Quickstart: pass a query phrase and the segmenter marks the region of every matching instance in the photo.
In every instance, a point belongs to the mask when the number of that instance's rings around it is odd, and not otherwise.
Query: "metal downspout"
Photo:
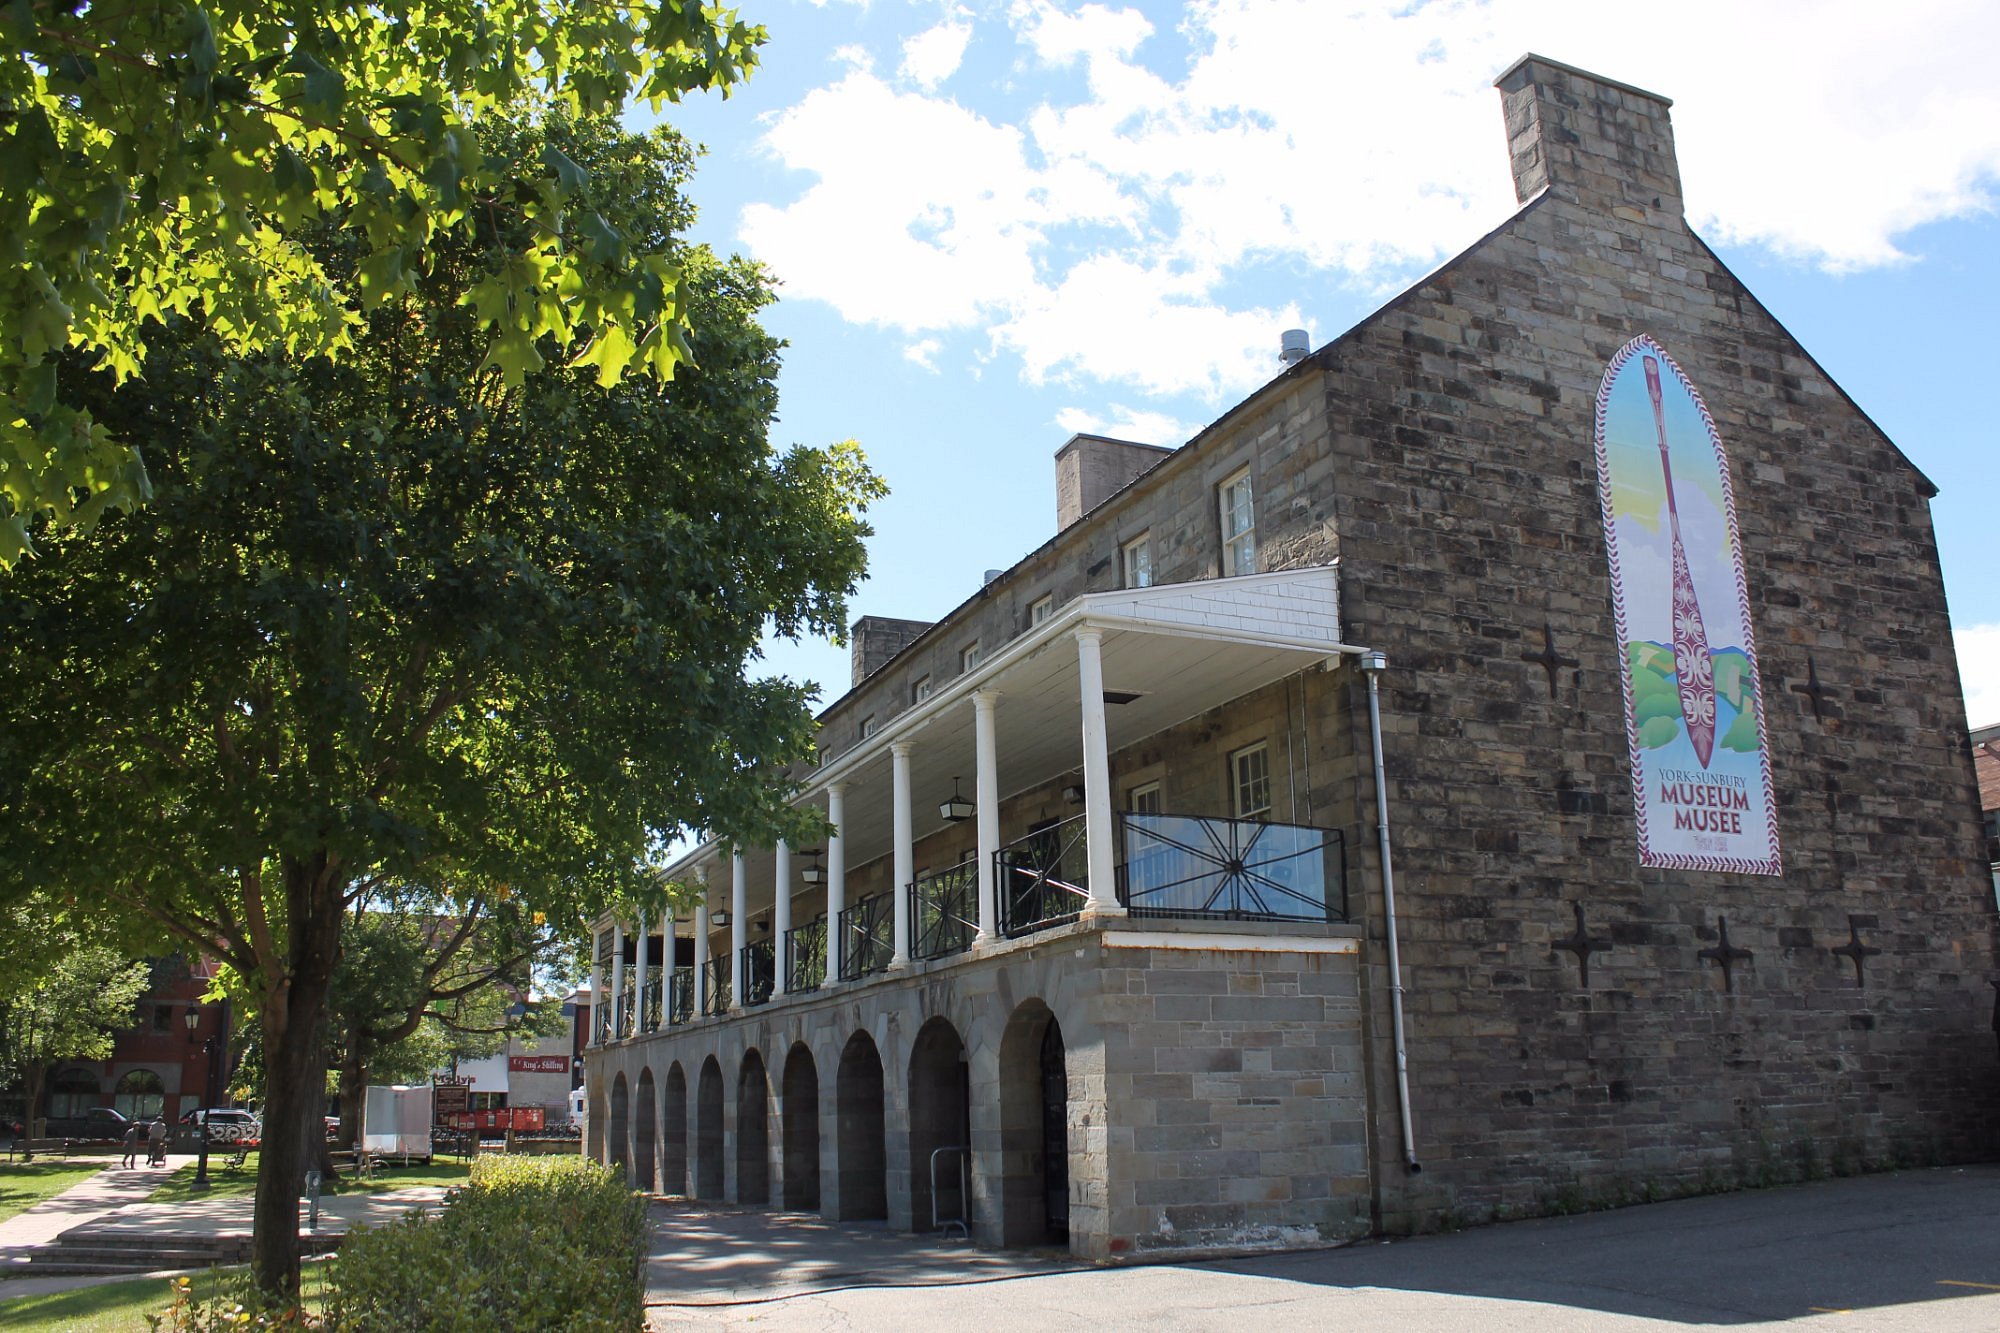
[[[1379,703],[1378,676],[1386,667],[1386,655],[1369,649],[1359,655],[1358,664],[1367,679],[1379,849],[1385,916],[1397,1092],[1403,1151],[1407,1169],[1414,1175],[1423,1169],[1416,1153],[1410,1100],[1404,1010],[1404,991],[1400,968],[1396,910]]]

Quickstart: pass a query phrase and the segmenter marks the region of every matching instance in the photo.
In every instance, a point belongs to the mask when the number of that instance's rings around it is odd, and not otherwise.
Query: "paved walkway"
[[[1071,1271],[1081,1266],[1064,1251],[986,1251],[964,1241],[945,1241],[890,1231],[886,1223],[832,1223],[812,1214],[726,1208],[682,1203],[658,1203],[651,1209],[652,1239],[645,1270],[649,1306],[700,1308],[753,1303],[859,1286],[931,1286]]]
[[[76,1186],[0,1224],[0,1275],[15,1270],[27,1253],[69,1231],[84,1228],[101,1235],[130,1238],[134,1246],[180,1236],[247,1237],[252,1233],[253,1196],[247,1192],[174,1202],[148,1203],[144,1199],[176,1167],[194,1162],[194,1156],[169,1156],[166,1168],[108,1168]],[[377,1194],[346,1194],[322,1198],[316,1235],[342,1234],[356,1224],[380,1225],[411,1209],[435,1206],[445,1193],[445,1186],[423,1186]],[[139,1274],[94,1276],[10,1276],[0,1281],[0,1300],[125,1279]],[[302,1234],[308,1234],[308,1208],[302,1200],[298,1222]]]

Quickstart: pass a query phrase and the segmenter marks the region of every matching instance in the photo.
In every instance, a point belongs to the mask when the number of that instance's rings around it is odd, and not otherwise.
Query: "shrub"
[[[645,1327],[641,1267],[646,1245],[646,1204],[613,1173],[580,1157],[482,1159],[474,1165],[468,1185],[448,1193],[442,1212],[432,1215],[409,1214],[380,1229],[356,1229],[335,1260],[326,1323],[344,1333],[487,1333],[491,1330],[574,1330],[578,1333],[625,1333]]]

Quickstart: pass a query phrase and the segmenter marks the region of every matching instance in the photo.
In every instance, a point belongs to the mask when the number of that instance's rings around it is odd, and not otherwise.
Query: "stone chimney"
[[[1077,433],[1055,454],[1058,515],[1058,531],[1066,529],[1131,481],[1152,468],[1173,451],[1167,448]]]
[[[860,685],[867,677],[883,667],[931,626],[932,622],[863,615],[850,628],[851,670],[851,687]]]
[[[1495,81],[1501,91],[1517,197],[1524,203],[1546,189],[1594,210],[1616,214],[1631,221],[1663,222],[1681,217],[1683,204],[1669,113],[1669,99],[1531,54],[1522,57]]]

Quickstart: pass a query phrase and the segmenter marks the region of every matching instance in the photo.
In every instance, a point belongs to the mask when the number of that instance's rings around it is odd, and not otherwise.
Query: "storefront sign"
[[[508,1059],[508,1073],[529,1073],[568,1074],[571,1068],[570,1057],[566,1055],[510,1055]]]

